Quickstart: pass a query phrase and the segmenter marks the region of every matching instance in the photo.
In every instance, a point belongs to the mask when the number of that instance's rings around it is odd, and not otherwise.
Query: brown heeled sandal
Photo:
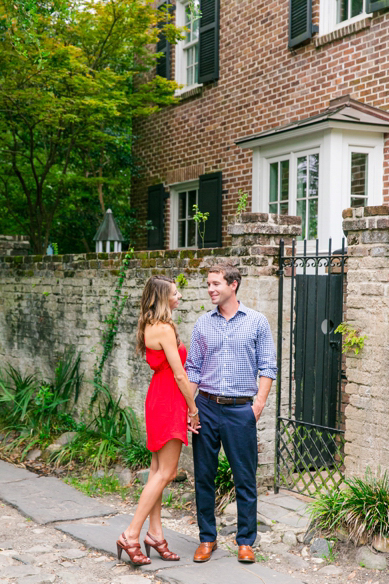
[[[146,537],[150,538],[155,543],[148,543],[145,539],[144,542],[147,556],[149,556],[151,547],[155,549],[159,554],[162,560],[169,561],[179,561],[180,557],[176,554],[172,552],[168,549],[168,545],[165,539],[158,542],[155,537],[154,537],[147,531]]]
[[[150,564],[151,562],[150,558],[145,556],[141,550],[141,547],[139,543],[128,543],[123,532],[122,537],[125,543],[119,540],[116,541],[118,558],[120,561],[123,549],[127,553],[133,566],[141,566]]]

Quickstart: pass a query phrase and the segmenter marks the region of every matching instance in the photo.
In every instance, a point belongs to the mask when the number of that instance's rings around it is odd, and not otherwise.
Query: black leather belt
[[[240,405],[245,404],[248,402],[253,403],[253,397],[246,397],[228,398],[211,394],[202,390],[199,390],[199,394],[219,404],[224,405]]]

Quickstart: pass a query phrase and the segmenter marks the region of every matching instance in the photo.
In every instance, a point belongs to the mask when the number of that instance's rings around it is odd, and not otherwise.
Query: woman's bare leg
[[[163,534],[161,518],[162,500],[162,492],[161,494],[152,508],[149,514],[149,532],[159,541],[163,539]],[[158,452],[154,452],[152,456],[152,460],[150,470],[149,477],[149,481],[157,471],[159,467],[158,458]]]
[[[169,482],[175,478],[177,471],[182,444],[182,440],[174,439],[166,443],[157,453],[157,459],[158,467],[154,473],[155,465],[155,459],[152,459],[153,470],[143,491],[138,504],[133,520],[125,532],[125,536],[128,542],[138,542],[141,529],[147,517],[151,512],[154,522],[158,507],[153,511],[154,506],[158,505],[161,499],[163,490]]]

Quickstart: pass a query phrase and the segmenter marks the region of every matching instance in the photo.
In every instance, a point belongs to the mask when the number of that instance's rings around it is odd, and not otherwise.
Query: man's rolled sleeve
[[[256,350],[257,348],[257,360],[260,377],[267,377],[274,380],[277,376],[277,361],[275,348],[269,324],[265,317],[259,328]]]
[[[202,366],[204,357],[201,348],[200,340],[200,336],[197,324],[196,324],[193,331],[191,339],[190,348],[186,362],[185,366],[189,381],[198,384],[200,383]]]

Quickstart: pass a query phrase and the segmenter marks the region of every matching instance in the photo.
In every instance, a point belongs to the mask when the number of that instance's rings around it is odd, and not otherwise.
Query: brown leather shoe
[[[253,551],[251,546],[247,545],[241,545],[239,546],[238,557],[238,561],[248,563],[253,563],[256,561],[254,552]]]
[[[193,560],[195,562],[204,562],[208,561],[211,557],[213,550],[214,552],[217,548],[217,543],[218,542],[215,541],[211,542],[202,542],[198,547],[195,552]]]

